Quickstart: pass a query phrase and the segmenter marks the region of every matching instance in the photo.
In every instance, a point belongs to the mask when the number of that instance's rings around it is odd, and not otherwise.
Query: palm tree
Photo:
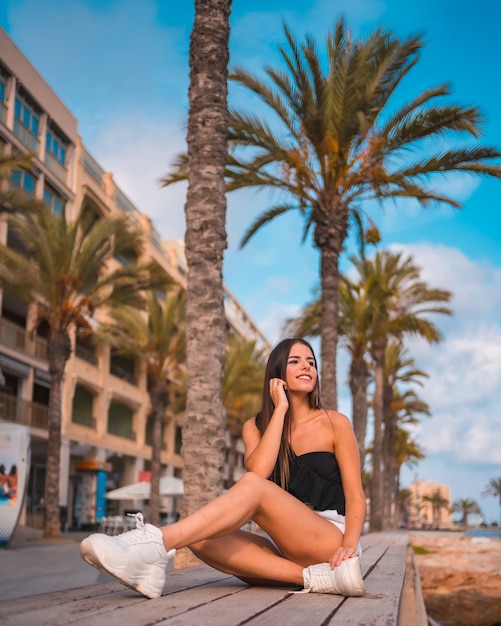
[[[410,503],[411,493],[408,488],[399,489],[397,501],[398,503],[400,518],[400,522],[408,523],[408,517],[407,512],[409,508]]]
[[[381,530],[383,521],[382,516],[382,473],[383,451],[383,429],[385,405],[384,390],[386,350],[391,337],[401,340],[404,336],[414,335],[422,337],[431,343],[439,341],[441,336],[435,324],[425,317],[430,313],[451,314],[450,309],[434,303],[449,302],[451,295],[449,291],[430,288],[420,279],[420,268],[414,264],[412,256],[402,260],[402,255],[380,250],[371,260],[352,258],[363,282],[370,281],[373,294],[372,298],[369,349],[374,369],[374,381],[375,387],[373,400],[374,422],[374,435],[372,465],[371,498],[371,530]]]
[[[228,338],[222,386],[223,401],[226,415],[226,426],[230,439],[230,444],[228,452],[228,469],[226,486],[230,487],[234,482],[234,474],[237,443],[241,436],[241,429],[244,421],[255,415],[260,406],[265,368],[263,350],[258,350],[255,341],[250,341],[245,338],[230,334]]]
[[[408,388],[402,392],[402,385],[408,385],[422,384],[420,379],[428,376],[425,372],[416,368],[413,359],[407,356],[407,352],[399,341],[392,340],[387,347],[385,357],[383,401],[384,405],[383,418],[384,426],[382,447],[383,451],[383,458],[382,462],[384,469],[383,475],[385,499],[383,505],[383,527],[392,527],[395,522],[394,518],[397,508],[399,488],[398,479],[399,468],[396,455],[398,430],[402,423],[414,423],[418,421],[416,415],[420,413],[430,415],[429,406],[420,400],[412,389]]]
[[[115,269],[110,269],[113,258],[141,248],[142,234],[133,228],[126,217],[97,219],[83,208],[73,221],[68,222],[64,214],[54,215],[43,202],[33,202],[28,212],[26,203],[2,205],[6,221],[21,243],[20,250],[0,244],[0,287],[32,304],[36,312],[33,331],[43,323],[48,327],[47,356],[51,380],[48,416],[47,466],[46,472],[44,537],[60,537],[59,504],[59,483],[61,436],[61,385],[67,361],[72,353],[70,332],[78,326],[89,328],[88,319],[99,309],[108,309],[128,303],[132,306],[142,306],[140,291],[151,283],[150,266],[136,264],[120,265],[115,261]]]
[[[481,515],[481,510],[477,502],[470,498],[460,498],[453,503],[450,509],[451,513],[461,513],[461,522],[466,529],[468,526],[468,519],[469,515]]]
[[[397,477],[397,483],[396,488],[397,494],[397,502],[401,502],[400,492],[405,491],[400,488],[400,469],[404,464],[410,467],[416,466],[419,461],[426,457],[425,456],[417,441],[413,440],[410,434],[406,429],[399,427],[397,431],[395,459],[396,457]]]
[[[478,139],[483,118],[477,108],[447,102],[451,90],[446,84],[426,89],[398,109],[389,103],[395,91],[419,59],[424,40],[418,35],[402,40],[381,27],[365,38],[354,37],[342,18],[327,37],[325,63],[312,36],[306,36],[303,44],[296,40],[288,27],[284,27],[287,45],[279,48],[285,67],[265,67],[265,81],[240,67],[233,69],[229,78],[265,103],[271,119],[261,119],[253,113],[237,110],[231,112],[229,137],[232,150],[226,173],[228,191],[249,187],[274,189],[284,192],[278,203],[256,219],[243,237],[242,246],[265,224],[286,212],[298,210],[305,217],[305,235],[312,227],[314,244],[320,250],[322,301],[321,338],[322,380],[326,404],[336,408],[336,379],[338,263],[351,223],[364,230],[364,215],[360,206],[366,199],[415,198],[423,205],[444,202],[455,207],[461,206],[457,200],[434,189],[429,183],[433,175],[456,171],[500,177],[501,167],[491,164],[501,153],[498,149],[469,144],[442,150],[435,147],[442,136],[466,134]],[[181,157],[175,165],[178,170],[165,180],[172,182],[186,176],[187,161]],[[373,237],[374,224],[370,221],[365,240]]]
[[[230,0],[195,0],[195,15],[190,47],[189,113],[187,138],[189,167],[187,199],[185,207],[186,221],[185,245],[188,269],[186,315],[187,359],[188,382],[185,423],[183,429],[183,447],[185,496],[183,500],[184,513],[189,514],[219,494],[222,488],[222,470],[224,451],[224,423],[221,386],[223,372],[226,328],[222,271],[223,252],[226,247],[225,219],[226,206],[224,172],[227,158],[228,121],[227,98],[227,78]]]
[[[421,501],[430,503],[432,508],[432,515],[435,528],[439,529],[440,526],[441,510],[444,507],[449,506],[449,500],[440,494],[440,490],[436,490],[433,494],[429,495],[429,494],[423,496]]]
[[[501,510],[501,476],[490,479],[489,483],[486,486],[484,490],[481,495],[485,497],[486,496],[490,496],[498,498],[499,505]],[[501,525],[501,514],[500,516],[500,527]]]
[[[168,425],[173,415],[167,415],[172,389],[181,375],[185,360],[185,339],[184,326],[185,292],[179,289],[165,296],[165,301],[154,291],[149,291],[146,296],[146,315],[132,307],[126,306],[112,312],[108,323],[101,325],[96,333],[99,338],[112,345],[122,353],[134,356],[145,363],[146,367],[150,405],[150,417],[152,424],[151,488],[149,506],[149,522],[158,525],[160,502],[159,486],[161,469],[162,427]]]

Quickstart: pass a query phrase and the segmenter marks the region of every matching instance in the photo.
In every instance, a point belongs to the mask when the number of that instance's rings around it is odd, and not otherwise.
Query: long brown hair
[[[287,363],[293,345],[300,343],[308,347],[311,351],[316,363],[314,352],[310,344],[302,338],[286,338],[278,343],[269,355],[264,378],[261,409],[256,416],[256,425],[262,436],[269,423],[275,408],[270,393],[270,379],[275,378],[286,380]],[[290,443],[292,416],[292,407],[290,403],[285,417],[280,446],[276,465],[272,475],[273,480],[286,489],[290,474],[290,460],[292,451]],[[319,380],[317,376],[315,387],[308,395],[310,408],[321,408]]]

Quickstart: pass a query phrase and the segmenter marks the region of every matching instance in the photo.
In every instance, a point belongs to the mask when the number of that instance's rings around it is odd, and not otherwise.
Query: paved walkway
[[[79,543],[89,532],[67,532],[62,540],[42,540],[42,531],[20,526],[19,525],[7,548],[0,548],[0,600],[14,598],[83,586],[113,580],[112,578],[99,572],[85,563],[79,555]]]

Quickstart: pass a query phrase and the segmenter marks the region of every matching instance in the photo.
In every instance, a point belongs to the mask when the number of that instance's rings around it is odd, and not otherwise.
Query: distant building
[[[86,149],[78,132],[78,121],[5,32],[0,27],[0,154],[8,155],[18,151],[35,154],[33,168],[15,171],[10,184],[36,197],[45,199],[55,212],[65,212],[69,221],[76,215],[83,203],[99,217],[127,214],[142,230],[146,240],[145,259],[152,262],[184,288],[186,284],[186,264],[183,241],[163,241],[146,214],[140,212],[114,181],[113,174],[105,170]],[[151,428],[145,364],[114,352],[109,345],[96,347],[73,336],[73,352],[67,364],[62,392],[62,434],[60,504],[69,527],[97,524],[107,504],[101,497],[106,490],[138,481],[141,473],[148,471],[151,454]],[[24,522],[33,526],[42,525],[50,379],[43,333],[31,334],[32,308],[13,294],[0,293],[0,420],[25,424],[31,428],[31,469]],[[228,326],[241,336],[255,340],[258,348],[269,349],[269,343],[228,289],[225,287],[225,308]],[[182,476],[181,429],[183,416],[177,416],[163,434],[162,462],[165,474]],[[0,222],[0,242],[13,247],[20,246],[4,222]],[[128,259],[117,259],[117,263],[126,263]]]
[[[451,492],[449,486],[423,480],[419,480],[412,483],[409,488],[410,494],[406,508],[407,523],[414,528],[433,528],[440,529],[452,527],[452,521],[450,513],[451,499]]]

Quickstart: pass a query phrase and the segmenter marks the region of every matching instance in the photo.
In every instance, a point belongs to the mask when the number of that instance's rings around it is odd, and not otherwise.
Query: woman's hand
[[[284,380],[277,378],[271,378],[270,381],[270,395],[274,405],[276,409],[281,408],[287,410],[289,406],[288,398],[286,392],[286,384]]]
[[[329,559],[329,563],[332,569],[341,564],[345,560],[354,557],[358,556],[358,551],[356,547],[350,546],[340,546],[333,554]]]

